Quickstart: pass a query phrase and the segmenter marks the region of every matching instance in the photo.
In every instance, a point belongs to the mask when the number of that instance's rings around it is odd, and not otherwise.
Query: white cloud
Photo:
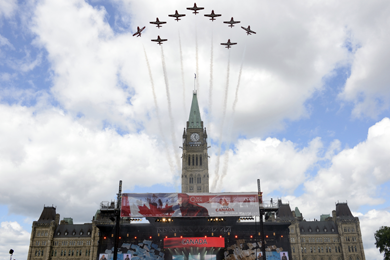
[[[347,26],[351,31],[351,44],[356,46],[352,65],[351,74],[346,83],[345,88],[340,97],[355,104],[353,112],[353,116],[365,116],[376,117],[382,112],[388,109],[390,105],[390,89],[389,85],[390,79],[388,72],[390,68],[390,51],[388,47],[390,40],[390,36],[386,33],[390,28],[390,18],[388,14],[390,11],[390,5],[388,1],[376,1],[370,2],[363,1],[352,5],[348,4],[349,13],[346,18],[348,22]]]
[[[17,8],[17,0],[1,0],[0,3],[0,17],[1,19],[3,15],[5,18],[9,18],[13,15]]]
[[[366,259],[370,260],[374,260],[383,259],[383,254],[380,254],[379,249],[375,247],[375,242],[374,233],[382,226],[389,226],[390,212],[385,210],[369,210],[366,214],[358,213],[352,213],[356,216],[359,217],[360,223],[363,242],[363,247],[364,245]]]
[[[222,189],[226,191],[256,191],[257,187],[256,180],[260,178],[265,195],[273,191],[280,191],[286,194],[292,193],[299,185],[305,181],[308,176],[307,172],[319,159],[317,154],[322,147],[322,143],[319,138],[312,140],[306,148],[298,149],[294,143],[286,140],[281,141],[275,138],[268,138],[265,140],[254,138],[246,140],[239,140],[235,154],[229,149],[229,165],[226,175],[223,179]],[[215,178],[214,172],[211,171],[211,179]],[[221,158],[221,165],[223,164],[225,158]],[[219,176],[224,174],[222,169]],[[287,176],[294,176],[292,178]]]
[[[20,189],[16,193],[13,185],[4,186],[0,195],[0,203],[8,205],[10,212],[34,217],[38,217],[43,204],[56,205],[65,216],[73,216],[76,222],[90,221],[100,202],[104,200],[114,199],[120,178],[124,183],[124,189],[132,189],[134,185],[149,186],[156,184],[164,184],[173,185],[173,175],[166,162],[166,156],[164,148],[154,139],[143,133],[120,136],[112,129],[92,129],[86,127],[61,111],[53,109],[46,109],[37,110],[16,105],[12,106],[0,105],[2,119],[0,123],[0,163],[2,171],[2,182],[7,183],[16,183]]]
[[[15,259],[27,259],[27,255],[29,247],[30,233],[23,229],[19,223],[14,221],[6,221],[0,223],[0,259],[9,259],[10,255],[8,253],[11,248],[15,251],[13,257]]]

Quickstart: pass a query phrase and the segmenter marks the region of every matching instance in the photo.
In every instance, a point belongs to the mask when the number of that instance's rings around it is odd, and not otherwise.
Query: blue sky
[[[390,57],[388,32],[390,4],[386,1],[351,1],[337,2],[319,1],[312,5],[303,1],[250,1],[242,5],[232,1],[201,1],[196,4],[205,7],[205,13],[214,10],[223,16],[212,23],[201,15],[194,16],[185,10],[193,2],[172,0],[163,2],[121,0],[105,1],[30,1],[0,0],[0,172],[3,183],[7,184],[0,192],[0,233],[0,252],[12,246],[21,258],[26,258],[32,221],[38,218],[44,205],[55,205],[62,217],[73,217],[76,224],[90,221],[101,201],[114,200],[119,179],[123,180],[125,192],[180,192],[181,157],[179,146],[188,115],[194,84],[194,73],[198,74],[196,86],[203,120],[209,134],[211,191],[256,191],[256,178],[261,179],[266,198],[280,198],[289,202],[292,208],[298,207],[307,219],[318,218],[320,214],[330,214],[336,201],[347,201],[354,214],[360,218],[367,259],[379,259],[380,255],[373,244],[373,232],[388,222],[390,215],[389,193],[390,125],[389,113],[390,101]],[[188,14],[179,23],[168,17],[175,10]],[[233,17],[242,23],[230,29],[221,22]],[[169,22],[159,29],[149,23],[157,18]],[[167,39],[162,48],[151,42],[158,35]],[[228,50],[219,44],[228,40],[239,43]],[[248,37],[241,27],[249,25],[257,33]],[[146,26],[141,38],[132,36],[138,26]],[[9,256],[0,253],[0,260]]]

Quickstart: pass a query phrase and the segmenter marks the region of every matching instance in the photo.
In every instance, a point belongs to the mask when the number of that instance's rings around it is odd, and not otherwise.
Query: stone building
[[[98,235],[98,230],[94,223],[74,224],[72,218],[64,218],[60,223],[60,215],[56,213],[56,207],[44,207],[44,208],[38,220],[33,222],[32,227],[29,250],[27,260],[38,259],[42,260],[55,259],[83,259],[88,260],[97,258],[97,250],[98,240],[96,239]]]
[[[201,119],[196,92],[194,92],[188,121],[187,122],[187,126],[184,130],[183,136],[182,169],[182,184],[181,189],[183,193],[205,193],[209,192],[209,182],[207,142],[207,135],[206,128],[203,128],[203,122]]]
[[[328,215],[321,215],[320,220],[308,221],[304,220],[302,215],[296,207],[294,211],[291,211],[289,204],[284,204],[279,200],[279,210],[276,216],[272,216],[268,221],[285,222],[290,222],[290,239],[292,256],[292,260],[365,260],[365,256],[362,242],[362,238],[359,219],[353,216],[347,204],[348,203],[336,203],[336,209],[332,211],[332,216]]]

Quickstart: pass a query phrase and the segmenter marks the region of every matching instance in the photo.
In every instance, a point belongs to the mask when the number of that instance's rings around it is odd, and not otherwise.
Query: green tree
[[[379,248],[380,253],[384,253],[384,260],[390,260],[390,227],[384,226],[383,226],[378,230],[374,234],[376,242],[375,243],[376,247]]]

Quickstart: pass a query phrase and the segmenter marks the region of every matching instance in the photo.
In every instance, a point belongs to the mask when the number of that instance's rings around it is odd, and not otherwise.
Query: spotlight
[[[150,236],[149,239],[152,239],[152,236]]]
[[[236,240],[238,237],[236,234],[235,236]]]
[[[137,239],[136,235],[134,238],[135,239]]]
[[[105,237],[104,235],[103,239],[107,239],[106,235]]]

